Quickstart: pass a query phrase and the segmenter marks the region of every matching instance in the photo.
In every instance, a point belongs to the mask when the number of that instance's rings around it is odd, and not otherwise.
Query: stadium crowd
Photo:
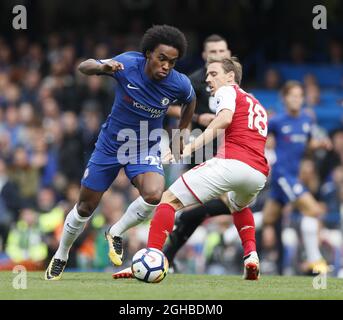
[[[10,43],[0,36],[0,270],[8,270],[19,263],[31,270],[43,270],[57,248],[65,216],[77,200],[79,185],[86,164],[92,152],[102,123],[106,118],[112,106],[114,80],[109,77],[85,77],[75,69],[82,58],[104,59],[126,50],[138,50],[135,44],[140,37],[127,37],[128,42],[119,37],[111,43],[91,41],[86,37],[77,43],[68,41],[56,32],[47,37],[46,43],[38,42],[33,43],[23,34]],[[343,243],[342,239],[343,219],[343,72],[341,72],[341,82],[335,87],[322,83],[322,79],[306,71],[297,78],[304,83],[306,98],[305,108],[318,122],[317,135],[328,135],[332,142],[332,150],[307,155],[301,165],[300,179],[320,202],[326,213],[322,218],[321,243],[325,258],[333,266],[332,273],[337,276],[343,276]],[[241,273],[240,264],[241,251],[230,216],[220,216],[208,220],[199,228],[177,256],[180,271],[199,273]],[[128,205],[139,195],[122,172],[105,195],[92,220],[73,248],[68,263],[68,268],[107,270],[112,270],[107,254],[107,245],[103,232],[118,219]],[[290,206],[286,206],[282,223],[285,255],[283,263],[285,273],[292,274],[301,273],[302,254],[301,241],[298,236],[299,214]],[[273,65],[265,70],[263,79],[248,88],[272,114],[281,110],[282,105],[278,92],[284,81],[289,79],[280,66]],[[261,246],[265,249],[261,261],[262,273],[277,274],[274,231],[266,228],[261,237]],[[131,256],[145,244],[148,224],[144,224],[129,231],[125,239],[125,264],[129,264]],[[333,42],[328,51],[330,66],[342,70],[343,50],[339,42]],[[291,48],[289,66],[306,64],[304,48],[299,43]],[[166,166],[167,184],[171,183],[185,168]],[[260,211],[268,192],[264,190],[254,207],[254,211]],[[273,144],[271,140],[267,152],[271,162],[273,158]],[[175,126],[175,118],[166,119],[166,126]],[[332,105],[332,117],[328,103]],[[330,96],[329,103],[324,99]]]

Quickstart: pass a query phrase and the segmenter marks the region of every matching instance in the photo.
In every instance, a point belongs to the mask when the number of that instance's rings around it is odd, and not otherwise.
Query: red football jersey
[[[223,109],[230,109],[233,113],[232,122],[225,131],[225,135],[217,153],[216,157],[230,159],[235,159],[244,162],[267,176],[269,173],[269,166],[264,154],[265,147],[268,129],[268,118],[267,113],[263,107],[256,98],[246,92],[237,85],[232,85],[219,88],[215,94],[217,106],[216,110],[217,114]]]

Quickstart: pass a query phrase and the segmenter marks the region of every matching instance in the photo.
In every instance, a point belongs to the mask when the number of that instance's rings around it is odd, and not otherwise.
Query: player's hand
[[[198,124],[202,126],[207,127],[212,121],[216,116],[214,115],[216,114],[208,113],[202,113],[204,114],[200,114],[198,118]]]
[[[111,61],[106,61],[102,64],[101,65],[101,71],[107,73],[112,73],[120,70],[124,70],[124,66],[123,64],[119,62],[114,60],[109,60]]]
[[[175,161],[175,159],[169,147],[166,151],[166,152],[162,157],[162,164],[167,164],[174,163]]]
[[[193,151],[192,152],[192,147],[190,142],[189,144],[187,144],[184,148],[182,152],[182,159],[186,158],[191,156]]]
[[[322,148],[323,148],[328,151],[332,150],[333,149],[333,145],[331,140],[328,138],[326,138],[321,141]]]

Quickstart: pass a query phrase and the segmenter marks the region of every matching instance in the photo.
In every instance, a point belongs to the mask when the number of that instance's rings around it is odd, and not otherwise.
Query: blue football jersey
[[[144,144],[150,146],[155,145],[159,140],[164,117],[170,103],[190,103],[195,95],[190,81],[187,76],[172,69],[166,78],[159,80],[154,80],[149,78],[144,71],[146,59],[142,53],[136,52],[127,52],[112,58],[124,65],[124,69],[114,73],[113,76],[117,81],[115,88],[115,98],[111,112],[103,126],[95,147],[107,155],[115,155],[121,145],[129,141],[140,146]]]
[[[307,145],[307,143],[311,137],[313,121],[308,115],[303,112],[295,118],[287,113],[283,113],[275,116],[270,119],[268,125],[268,131],[275,136],[276,144],[275,151],[277,159],[273,167],[273,175],[282,176],[289,175],[294,176],[298,176],[300,163],[304,155]]]

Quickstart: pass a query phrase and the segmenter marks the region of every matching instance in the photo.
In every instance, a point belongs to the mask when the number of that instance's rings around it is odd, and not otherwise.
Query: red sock
[[[147,248],[154,248],[162,250],[164,244],[168,235],[172,232],[174,224],[175,218],[175,209],[169,204],[165,203],[158,205],[150,225]]]
[[[248,255],[251,251],[256,251],[255,228],[255,224],[252,212],[250,208],[246,208],[241,211],[233,213],[233,221],[239,234],[242,244],[244,251],[244,256]]]

